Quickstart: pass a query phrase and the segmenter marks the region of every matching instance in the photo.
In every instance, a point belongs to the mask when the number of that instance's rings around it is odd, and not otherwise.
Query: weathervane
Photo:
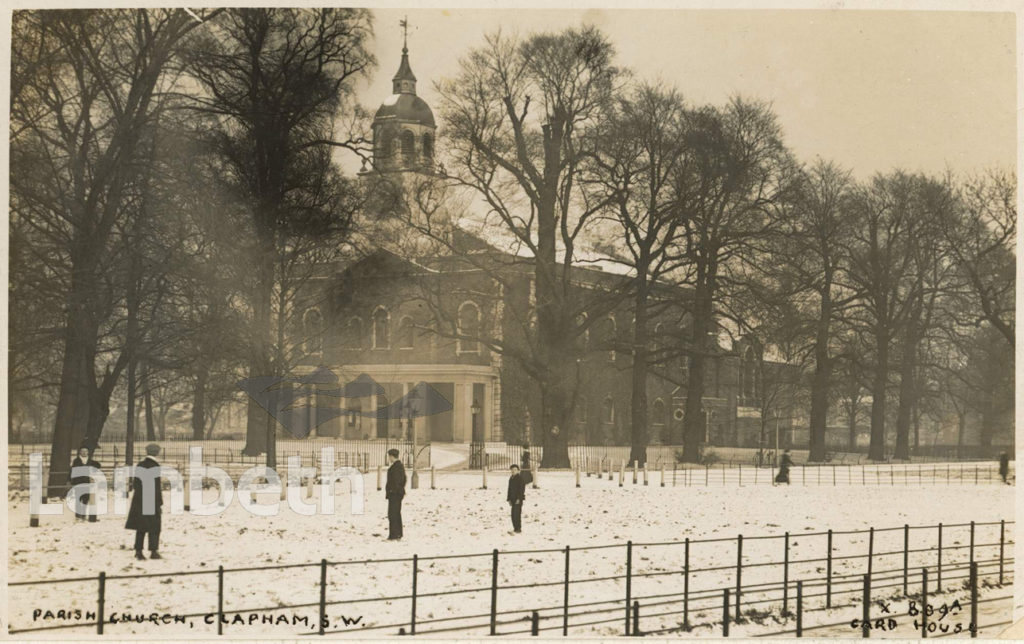
[[[408,24],[407,15],[400,21],[400,25],[403,30],[403,53],[407,53],[407,40]]]

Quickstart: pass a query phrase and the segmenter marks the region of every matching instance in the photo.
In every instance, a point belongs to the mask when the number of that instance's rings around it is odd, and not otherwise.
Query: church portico
[[[492,366],[453,364],[357,364],[331,367],[342,386],[361,378],[375,383],[377,393],[339,399],[339,405],[351,412],[342,416],[341,434],[347,439],[380,438],[412,439],[413,430],[417,441],[470,443],[473,438],[472,408],[475,402],[480,408],[477,425],[480,440],[496,440],[496,417],[493,403],[499,371]],[[426,396],[433,400],[425,409],[419,398]]]

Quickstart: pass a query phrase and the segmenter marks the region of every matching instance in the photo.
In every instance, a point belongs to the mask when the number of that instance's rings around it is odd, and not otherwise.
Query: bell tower
[[[393,93],[385,99],[375,114],[373,125],[373,169],[380,172],[432,172],[434,167],[436,125],[432,111],[427,103],[416,95],[416,78],[410,66],[407,42],[408,21],[403,19],[400,23],[404,31],[403,45],[400,65],[393,79]]]

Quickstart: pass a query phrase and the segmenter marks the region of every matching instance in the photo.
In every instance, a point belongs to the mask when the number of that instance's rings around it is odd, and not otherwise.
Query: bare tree
[[[107,414],[109,396],[126,362],[123,356],[112,356],[99,376],[96,372],[101,329],[113,311],[116,294],[106,278],[115,238],[115,224],[124,214],[125,192],[138,170],[139,144],[145,129],[157,116],[161,105],[154,99],[168,86],[167,68],[185,38],[202,23],[181,9],[167,10],[68,11],[29,11],[17,13],[14,20],[16,76],[11,108],[11,157],[19,171],[11,174],[11,188],[23,217],[52,241],[65,266],[63,297],[65,309],[60,389],[51,452],[48,494],[58,494],[66,478],[72,446],[83,439],[94,442]]]
[[[227,11],[192,53],[187,71],[203,87],[192,108],[205,117],[209,140],[226,162],[227,181],[249,212],[254,240],[251,246],[252,288],[249,300],[253,318],[249,367],[250,376],[282,374],[280,335],[287,321],[278,320],[278,334],[273,331],[275,288],[280,288],[280,260],[288,252],[298,231],[332,226],[331,211],[344,191],[330,157],[334,146],[359,150],[362,138],[356,133],[338,141],[334,136],[336,125],[355,122],[356,111],[352,106],[353,86],[376,62],[365,46],[371,34],[370,14],[362,9],[238,9]],[[245,454],[268,453],[268,466],[274,466],[276,425],[272,417],[250,401]]]
[[[576,381],[573,341],[578,332],[571,280],[577,240],[593,209],[581,211],[578,186],[580,167],[593,149],[584,133],[610,103],[619,73],[613,64],[613,47],[601,32],[588,27],[530,36],[520,41],[498,33],[488,37],[486,46],[472,50],[461,62],[458,77],[438,84],[449,152],[445,175],[454,183],[469,187],[483,198],[503,229],[531,255],[536,325],[529,333],[537,350],[522,364],[540,386],[541,410],[539,422],[544,449],[542,467],[568,467],[567,441],[574,396],[572,384]]]

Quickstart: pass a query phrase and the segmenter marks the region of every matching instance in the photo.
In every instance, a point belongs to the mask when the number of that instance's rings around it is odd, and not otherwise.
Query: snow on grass
[[[480,473],[438,473],[434,491],[424,471],[418,490],[409,490],[404,503],[405,540],[388,543],[385,495],[375,489],[375,473],[367,474],[365,514],[350,515],[346,487],[338,483],[335,515],[301,516],[283,506],[278,516],[254,517],[234,500],[222,514],[208,517],[164,514],[160,548],[164,560],[135,561],[123,517],[104,516],[96,523],[75,522],[69,510],[59,517],[41,517],[41,527],[29,528],[27,496],[13,494],[8,507],[10,581],[89,577],[85,582],[10,588],[10,623],[17,629],[74,622],[66,620],[33,620],[32,610],[96,609],[97,575],[156,574],[145,579],[107,579],[106,615],[195,614],[183,624],[107,624],[108,635],[209,636],[217,629],[204,615],[217,612],[217,565],[232,568],[313,563],[307,567],[225,573],[225,611],[242,611],[246,625],[226,624],[225,634],[288,637],[316,629],[321,558],[335,563],[382,559],[397,561],[329,565],[327,579],[329,630],[372,636],[393,636],[410,621],[410,599],[359,601],[408,595],[411,591],[413,553],[419,556],[417,632],[472,625],[476,628],[441,634],[466,637],[488,633],[493,549],[499,549],[498,633],[527,632],[529,610],[543,609],[541,627],[560,627],[566,545],[570,549],[571,603],[608,601],[572,612],[616,608],[612,611],[572,617],[570,622],[611,621],[569,629],[575,635],[620,635],[624,624],[624,581],[602,579],[625,574],[626,540],[632,540],[632,596],[640,599],[643,631],[679,625],[682,615],[653,616],[657,613],[683,610],[681,604],[656,606],[660,596],[682,592],[685,546],[677,542],[690,538],[690,570],[721,568],[690,575],[690,592],[712,597],[691,603],[690,622],[710,624],[692,634],[720,635],[721,588],[735,586],[736,536],[743,533],[743,587],[781,582],[782,566],[764,564],[783,561],[784,545],[780,536],[789,531],[789,580],[820,581],[825,575],[826,537],[801,535],[833,529],[833,572],[838,590],[855,589],[866,569],[869,534],[839,534],[875,527],[873,571],[902,570],[903,524],[911,525],[911,571],[935,563],[936,528],[915,527],[1012,520],[1014,491],[1010,486],[779,486],[659,487],[655,476],[648,487],[583,477],[578,489],[570,472],[542,472],[539,489],[527,488],[523,535],[510,536],[505,476],[492,473],[487,490],[480,489]],[[775,601],[747,606],[747,623],[734,625],[733,635],[792,629],[794,622],[779,620],[780,605]],[[968,561],[969,527],[945,527],[943,566]],[[996,557],[999,525],[976,528],[976,560]],[[805,617],[805,624],[827,623],[831,613]],[[88,632],[88,628],[43,632],[39,636]],[[744,602],[768,597],[745,589]],[[358,625],[344,626],[342,617],[362,617]],[[289,622],[275,625],[262,623],[264,615]],[[183,571],[208,573],[179,577],[164,574]],[[842,618],[859,616],[859,607],[847,609]],[[841,596],[846,603],[860,596],[854,592]],[[949,571],[947,584],[964,571]],[[993,588],[993,597],[1009,592]],[[365,626],[388,627],[364,632]]]

